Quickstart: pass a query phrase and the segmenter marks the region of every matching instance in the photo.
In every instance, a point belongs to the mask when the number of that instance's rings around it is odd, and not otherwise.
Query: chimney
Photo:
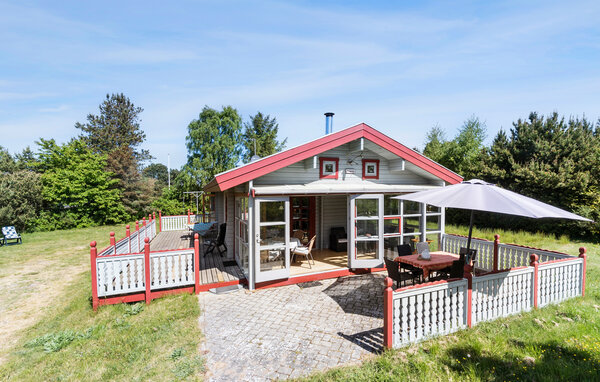
[[[332,112],[327,112],[323,114],[326,116],[326,126],[325,124],[326,129],[325,133],[326,135],[332,133],[333,131],[333,117],[334,113]]]

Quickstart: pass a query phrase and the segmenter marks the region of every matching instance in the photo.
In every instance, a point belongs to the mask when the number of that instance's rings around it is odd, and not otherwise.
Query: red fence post
[[[385,287],[383,299],[384,297],[384,348],[389,349],[393,348],[393,288],[392,290],[393,280],[387,276],[384,281]]]
[[[129,248],[128,253],[131,253],[131,247],[130,230],[130,225],[126,225],[126,235],[128,242],[128,244]]]
[[[493,271],[497,271],[498,269],[499,251],[500,237],[497,233],[494,237],[495,238],[494,242],[493,265]]]
[[[146,237],[144,240],[145,245],[144,248],[144,254],[145,276],[145,298],[146,304],[150,304],[152,298],[151,295],[151,283],[150,260],[150,251],[149,238]]]
[[[116,247],[115,232],[110,232],[110,245],[113,246],[114,254],[116,254]]]
[[[468,283],[467,288],[467,294],[465,303],[467,306],[467,325],[469,328],[472,327],[472,274],[473,266],[469,265],[470,264],[465,264],[464,269],[464,278],[466,278]]]
[[[199,241],[199,234],[195,232],[194,237],[194,265],[195,287],[195,293],[199,295],[200,289],[199,265],[200,262]]]
[[[530,266],[534,266],[533,286],[534,304],[534,308],[538,308],[538,300],[539,278],[539,256],[535,254],[531,254],[530,257]]]
[[[91,271],[92,293],[92,300],[93,310],[95,311],[98,309],[99,301],[97,289],[98,284],[97,281],[97,269],[96,262],[97,254],[96,241],[92,241],[90,244],[90,251]]]
[[[162,232],[162,217],[161,210],[159,210],[159,220],[158,224],[159,228],[159,232]]]
[[[582,297],[586,296],[585,295],[585,291],[586,273],[586,269],[587,255],[586,253],[587,251],[585,247],[580,247],[579,250],[579,257],[583,259],[582,281]]]
[[[187,210],[188,220],[188,224],[191,224],[190,209]]]

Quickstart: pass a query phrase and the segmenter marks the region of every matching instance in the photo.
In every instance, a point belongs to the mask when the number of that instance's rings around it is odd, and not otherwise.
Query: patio
[[[201,310],[200,325],[205,336],[204,348],[206,355],[208,380],[213,381],[262,381],[304,376],[316,371],[338,366],[357,363],[381,350],[383,343],[383,303],[382,298],[384,274],[368,274],[357,276],[324,280],[255,291],[242,290],[228,294],[217,295],[209,293],[199,295]]]

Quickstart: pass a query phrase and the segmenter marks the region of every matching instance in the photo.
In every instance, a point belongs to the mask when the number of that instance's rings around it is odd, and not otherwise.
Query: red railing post
[[[130,230],[130,225],[126,225],[126,235],[128,242],[128,253],[131,253],[131,247]]]
[[[531,254],[530,257],[530,266],[534,266],[533,285],[533,290],[534,308],[538,308],[538,304],[539,276],[539,256],[536,254]]]
[[[195,232],[194,237],[194,265],[195,287],[195,294],[199,294],[200,290],[200,286],[199,265],[200,261],[199,240],[199,234]]]
[[[113,251],[115,255],[116,253],[116,247],[115,232],[110,232],[110,244],[113,248]]]
[[[159,210],[159,223],[158,221],[159,232],[162,232],[162,217],[161,210]]]
[[[497,233],[494,237],[494,245],[493,252],[494,250],[493,257],[493,271],[497,271],[498,270],[499,262],[498,264],[499,258],[499,251],[500,237]]]
[[[135,229],[137,233],[137,238],[138,244],[137,249],[138,247],[138,252],[141,252],[141,248],[140,235],[138,231],[139,231],[139,221],[136,221],[135,228]]]
[[[582,297],[586,296],[585,295],[586,272],[587,253],[586,255],[587,251],[585,247],[580,247],[579,250],[579,257],[583,259],[582,280]]]
[[[90,251],[91,271],[92,293],[92,301],[93,309],[95,312],[98,308],[99,302],[97,287],[98,289],[97,276],[97,269],[96,262],[97,254],[96,241],[92,241],[90,244]]]
[[[146,237],[144,240],[145,245],[144,246],[144,255],[145,277],[145,298],[146,304],[150,304],[152,299],[151,294],[151,280],[150,257],[150,251],[149,238]]]
[[[391,349],[393,346],[393,288],[392,290],[393,280],[387,276],[384,281],[385,287],[383,299],[384,297],[384,349]]]
[[[473,266],[465,263],[464,270],[464,278],[466,278],[468,283],[467,288],[467,294],[465,303],[467,307],[467,327],[472,327],[472,274]]]
[[[188,220],[188,224],[191,224],[190,209],[187,210]]]

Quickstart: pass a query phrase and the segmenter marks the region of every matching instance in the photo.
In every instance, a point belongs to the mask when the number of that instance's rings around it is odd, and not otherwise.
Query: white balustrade
[[[96,260],[98,291],[98,297],[102,297],[137,292],[145,290],[144,271],[144,258],[143,254],[137,254],[133,255],[113,256],[98,257]]]
[[[550,304],[560,302],[573,297],[582,295],[583,265],[583,259],[577,257],[576,259],[539,265],[539,279],[538,284],[539,290],[538,294],[539,302],[538,306],[541,307]]]
[[[188,222],[188,215],[182,215],[180,216],[161,216],[161,231],[165,231],[186,230]]]

